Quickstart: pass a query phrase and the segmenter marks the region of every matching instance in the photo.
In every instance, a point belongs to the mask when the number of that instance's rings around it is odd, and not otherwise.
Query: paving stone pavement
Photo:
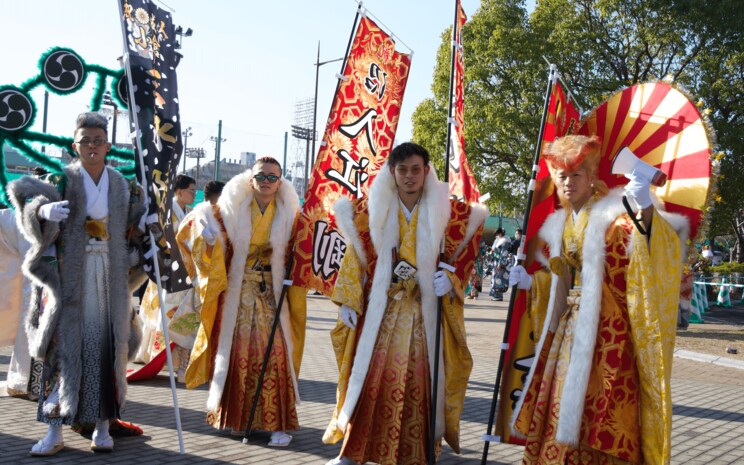
[[[102,455],[89,452],[90,440],[65,429],[65,449],[52,458],[35,458],[28,455],[30,448],[46,431],[46,426],[35,421],[36,403],[16,398],[0,397],[0,463],[10,464],[23,463],[87,464],[178,463],[323,464],[338,453],[341,445],[323,445],[321,438],[334,407],[337,370],[328,334],[336,320],[337,310],[326,298],[309,295],[306,350],[300,378],[301,404],[297,407],[302,429],[293,433],[294,439],[287,448],[267,447],[268,435],[257,433],[247,446],[240,439],[214,429],[205,422],[206,389],[187,390],[180,384],[177,389],[186,454],[180,455],[169,380],[164,374],[151,381],[131,384],[124,419],[140,425],[144,431],[143,437],[117,438],[114,453]],[[673,405],[672,464],[744,464],[744,371],[675,357],[672,383]],[[483,446],[481,437],[486,431],[498,361],[498,348],[502,338],[508,302],[491,302],[484,292],[478,301],[467,300],[466,319],[469,345],[474,358],[474,369],[469,383],[461,425],[462,455],[456,455],[444,444],[440,464],[480,464]],[[488,464],[520,464],[522,450],[520,446],[490,444]],[[6,379],[11,347],[0,348],[0,382]]]

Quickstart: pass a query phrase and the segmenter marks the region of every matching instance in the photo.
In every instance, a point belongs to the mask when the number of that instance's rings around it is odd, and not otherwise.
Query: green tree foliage
[[[528,15],[523,0],[482,0],[480,8],[463,28],[465,63],[465,127],[466,151],[482,191],[492,193],[492,204],[503,203],[506,208],[524,209],[525,189],[533,159],[546,85],[547,65],[543,57],[558,66],[563,78],[584,110],[597,106],[614,92],[635,83],[652,81],[670,76],[692,95],[703,99],[718,137],[718,148],[725,154],[721,160],[720,199],[711,218],[711,234],[731,234],[732,218],[744,219],[744,126],[744,41],[738,19],[738,0],[540,0],[532,13]],[[432,86],[433,96],[420,104],[413,116],[413,138],[438,155],[445,150],[447,99],[449,85],[450,31],[444,31]]]

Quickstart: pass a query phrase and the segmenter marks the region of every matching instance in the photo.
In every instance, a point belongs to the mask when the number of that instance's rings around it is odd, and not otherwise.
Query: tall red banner
[[[451,145],[452,149],[449,162],[449,172],[450,194],[458,199],[470,202],[478,202],[480,195],[474,175],[466,157],[464,131],[464,68],[462,38],[462,29],[467,19],[459,0],[456,7],[458,11],[456,28],[453,28],[455,45],[454,58],[454,73],[452,94],[454,112],[455,130],[451,132]]]
[[[330,113],[320,150],[309,183],[302,212],[299,220],[294,267],[292,275],[295,285],[313,288],[327,295],[331,293],[346,247],[343,237],[336,231],[332,211],[333,204],[342,196],[356,198],[365,196],[372,181],[392,149],[411,61],[410,55],[395,51],[395,42],[370,19],[364,16],[360,21]]]
[[[516,444],[525,444],[522,440],[510,436],[509,422],[520,395],[528,372],[535,358],[535,346],[540,335],[536,334],[534,323],[530,315],[526,312],[527,302],[526,290],[519,290],[514,304],[508,340],[509,348],[506,352],[499,397],[498,415],[495,434],[501,437],[501,441]],[[534,261],[537,235],[546,218],[555,210],[556,202],[546,162],[541,158],[539,162],[539,171],[536,178],[536,185],[532,201],[532,207],[525,236],[525,251],[527,258],[524,265],[530,274],[540,268],[540,264]],[[580,114],[562,87],[560,81],[556,81],[552,88],[542,143],[543,145],[578,129]]]

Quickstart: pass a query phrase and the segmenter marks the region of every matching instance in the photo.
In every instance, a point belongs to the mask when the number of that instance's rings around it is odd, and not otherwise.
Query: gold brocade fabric
[[[523,464],[538,464],[542,465],[561,464],[581,465],[598,464],[612,464],[621,465],[627,462],[589,447],[582,443],[577,446],[570,446],[557,442],[555,437],[560,409],[560,401],[570,360],[570,353],[573,343],[581,293],[580,289],[570,289],[567,301],[567,308],[561,318],[557,329],[551,340],[547,339],[549,350],[547,357],[542,356],[542,377],[536,399],[523,459]]]
[[[573,285],[580,286],[580,276],[582,259],[583,241],[584,233],[592,207],[596,200],[596,197],[591,197],[582,208],[576,216],[575,221],[571,211],[566,215],[566,219],[564,225],[562,253],[559,257],[551,257],[549,260],[549,269],[555,274],[562,276],[567,266],[573,278]]]
[[[641,389],[641,427],[643,438],[642,447],[644,462],[648,464],[668,464],[670,460],[671,446],[672,405],[670,380],[675,339],[682,264],[680,245],[676,232],[658,213],[654,212],[650,242],[634,230],[635,246],[631,254],[628,272],[628,308],[632,329],[631,336],[636,352]]]
[[[339,371],[339,376],[336,394],[336,404],[330,421],[323,436],[323,444],[334,444],[343,438],[344,434],[338,427],[338,415],[340,408],[344,404],[355,353],[357,331],[356,327],[352,329],[346,326],[339,317],[336,327],[331,331],[331,340]],[[344,254],[340,271],[330,300],[339,305],[345,304],[358,312],[362,307],[363,295],[361,263],[353,246],[349,246]]]
[[[378,334],[368,372],[355,410],[349,422],[341,454],[360,463],[369,461],[386,465],[422,464],[426,462],[430,396],[429,368],[419,286],[412,277],[401,282],[392,283],[388,291],[388,302]],[[418,213],[416,209],[409,223],[401,212],[399,216],[400,236],[401,240],[398,257],[415,266],[415,241]]]
[[[139,311],[141,319],[145,322],[141,346],[138,352],[138,354],[143,362],[147,363],[165,349],[165,339],[162,330],[161,324],[160,301],[158,294],[158,285],[153,281],[149,281],[148,285],[142,298]],[[164,291],[163,295],[166,318],[170,322],[189,290],[170,292]],[[182,360],[180,360],[174,366],[178,367]]]
[[[331,296],[331,300],[338,305],[346,305],[353,309],[359,314],[362,310],[364,297],[362,281],[363,272],[359,258],[354,247],[349,244],[344,255],[339,273]]]
[[[181,250],[184,263],[190,274],[195,274],[198,278],[198,292],[202,303],[200,316],[201,320],[192,349],[186,373],[186,385],[190,390],[207,382],[212,372],[212,345],[216,342],[211,339],[218,312],[220,296],[227,287],[227,278],[223,248],[221,241],[216,241],[210,252],[207,251],[208,247],[201,235],[200,225],[196,222],[192,222],[188,227],[181,227],[177,235],[177,241]]]
[[[398,258],[406,261],[416,267],[416,235],[419,209],[415,208],[412,214],[410,221],[407,221],[401,207],[399,209],[398,218],[399,226],[400,247],[398,253]]]
[[[446,234],[446,256],[452,256],[459,245],[465,245],[465,250],[450,262],[456,268],[456,272],[449,275],[453,285],[452,295],[445,296],[442,303],[442,348],[445,370],[439,374],[444,377],[444,438],[455,453],[460,453],[460,419],[469,376],[472,369],[473,361],[467,346],[463,313],[464,299],[464,281],[475,261],[480,232],[465,244],[461,244],[467,233],[469,206],[453,201],[450,205],[450,221]],[[361,246],[367,261],[363,267],[356,253],[350,253],[348,248],[343,260],[332,298],[335,303],[348,305],[360,311],[359,328],[364,328],[365,312],[370,310],[362,306],[369,298],[369,282],[378,278],[381,272],[376,251],[371,242],[367,200],[363,198],[353,202],[355,229],[361,240]],[[331,333],[334,350],[339,367],[339,377],[336,408],[323,438],[324,443],[334,443],[344,437],[344,432],[337,429],[337,413],[344,404],[358,336],[356,330],[350,330],[340,321]],[[401,233],[403,257],[416,264],[415,243],[415,231],[418,226],[409,223]],[[413,309],[401,305],[401,317],[406,315],[405,321],[411,321]],[[375,310],[381,312],[389,312],[391,304],[389,300],[384,307]],[[402,444],[395,434],[389,444]],[[398,214],[399,228],[405,223],[404,216]],[[409,463],[403,454],[397,463]],[[405,350],[399,357],[408,357],[411,350]],[[362,392],[357,408],[366,400]],[[349,435],[351,420],[344,431]],[[375,338],[385,337],[379,330]],[[428,430],[428,426],[425,421],[421,427]],[[391,250],[387,248],[383,253],[390,254]],[[386,447],[378,440],[379,447]],[[411,242],[406,241],[404,237],[409,237]],[[367,281],[367,288],[361,285]],[[373,362],[376,352],[372,353]],[[345,289],[339,286],[343,282]],[[407,250],[413,251],[409,256]]]
[[[341,454],[360,463],[371,461],[385,465],[426,464],[426,452],[429,411],[430,388],[427,349],[418,286],[412,278],[392,285],[388,293],[389,298],[359,402],[349,422]]]
[[[229,428],[242,430],[246,428],[275,314],[275,305],[270,273],[256,271],[247,266],[242,283],[239,313],[234,335],[226,384],[218,410],[207,414],[207,422],[217,428]],[[275,334],[272,348],[253,422],[251,428],[269,431],[287,431],[299,429],[299,424],[295,404],[295,393],[288,358],[289,356],[282,332],[282,327],[278,326]],[[262,282],[265,286],[265,290],[261,292]]]
[[[263,266],[269,266],[270,262],[272,250],[269,241],[270,233],[275,211],[275,202],[273,199],[268,205],[262,214],[257,203],[254,199],[251,205],[251,210],[253,230],[250,242],[249,252],[246,264],[252,266],[256,265]]]
[[[641,433],[641,416],[648,406],[641,402],[641,392],[647,388],[642,383],[659,384],[655,380],[640,381],[639,376],[640,364],[636,356],[636,347],[631,338],[634,324],[630,302],[634,292],[630,284],[633,269],[629,264],[627,247],[633,226],[627,216],[620,216],[609,228],[605,236],[605,266],[598,311],[599,319],[592,360],[571,360],[571,349],[574,337],[586,329],[576,327],[578,320],[579,289],[570,290],[565,309],[555,333],[549,332],[538,355],[532,382],[524,394],[524,402],[514,425],[515,429],[527,437],[523,464],[555,464],[658,463],[644,456],[646,435]],[[561,396],[568,365],[574,363],[591,363],[581,420],[578,447],[557,443],[555,439],[561,408]],[[554,312],[563,312],[563,304],[556,300]],[[645,289],[644,293],[653,293],[654,289]],[[569,416],[578,413],[566,411]],[[595,292],[584,288],[584,292]],[[580,311],[594,311],[588,308]]]

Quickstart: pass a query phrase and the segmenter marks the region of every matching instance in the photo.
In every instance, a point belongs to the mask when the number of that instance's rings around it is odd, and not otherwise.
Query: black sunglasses
[[[258,174],[253,177],[256,181],[260,182],[267,181],[270,183],[274,183],[278,181],[281,177],[271,174],[273,175],[271,175]]]

